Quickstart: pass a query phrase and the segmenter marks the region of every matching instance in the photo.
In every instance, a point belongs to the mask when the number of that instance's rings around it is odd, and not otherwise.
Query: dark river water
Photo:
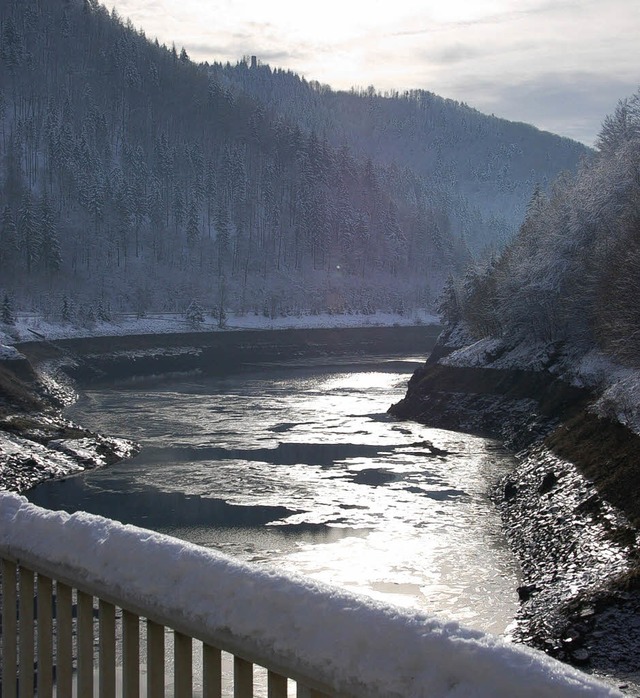
[[[245,560],[299,573],[388,602],[422,609],[493,633],[503,633],[517,609],[518,568],[501,534],[498,514],[486,496],[489,486],[512,467],[512,457],[494,441],[394,420],[386,414],[389,405],[403,397],[408,379],[420,359],[392,357],[358,360],[341,359],[277,364],[220,378],[196,375],[147,379],[89,391],[68,411],[68,416],[96,430],[136,440],[144,447],[135,459],[63,481],[48,483],[28,493],[33,502],[53,509],[84,510],[167,533]]]

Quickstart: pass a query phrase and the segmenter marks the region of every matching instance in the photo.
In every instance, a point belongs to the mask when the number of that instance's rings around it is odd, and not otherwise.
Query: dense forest
[[[475,252],[504,243],[521,224],[528,201],[535,186],[546,188],[561,170],[574,171],[579,160],[590,153],[589,149],[577,142],[538,130],[527,124],[511,122],[481,113],[465,104],[446,99],[424,90],[378,93],[373,86],[360,90],[335,91],[314,81],[308,82],[291,72],[272,68],[253,56],[234,65],[211,65],[211,74],[225,86],[253,95],[281,115],[325,135],[334,147],[347,142],[352,150],[363,157],[371,157],[385,164],[400,163],[409,167],[428,183],[429,191],[445,200],[467,244]]]
[[[449,274],[459,274],[479,249],[508,238],[521,201],[527,201],[535,182],[543,184],[561,169],[574,169],[587,148],[522,125],[513,125],[423,92],[398,97],[367,92],[335,93],[288,74],[240,61],[236,67],[192,63],[184,49],[161,46],[95,0],[5,0],[0,6],[0,288],[7,320],[15,309],[38,311],[53,319],[87,323],[121,312],[184,311],[197,306],[223,320],[226,311],[274,315],[307,312],[404,312],[431,306]],[[472,190],[485,199],[496,180],[510,198],[503,213],[478,205]],[[489,134],[494,154],[483,163],[486,146],[471,148]],[[250,73],[262,89],[248,89]],[[363,124],[362,113],[380,114]],[[287,88],[305,97],[287,95]]]
[[[499,255],[482,264],[475,264],[461,279],[448,281],[441,302],[442,315],[451,323],[462,323],[474,338],[499,337],[511,347],[519,343],[555,345],[558,350],[580,354],[596,348],[622,363],[640,367],[640,172],[640,91],[619,103],[613,114],[605,119],[597,142],[598,156],[584,162],[575,176],[563,175],[556,180],[548,193],[536,189],[531,199],[525,219],[518,233]]]

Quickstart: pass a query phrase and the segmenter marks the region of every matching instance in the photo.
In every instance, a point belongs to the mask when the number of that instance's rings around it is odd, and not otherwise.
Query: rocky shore
[[[521,603],[511,634],[514,640],[534,646],[557,658],[607,679],[628,695],[640,696],[640,562],[637,545],[637,527],[640,520],[639,463],[640,437],[613,420],[596,416],[589,408],[597,397],[588,390],[563,381],[547,367],[540,370],[497,369],[481,365],[463,366],[440,361],[449,351],[441,341],[427,363],[413,374],[405,399],[389,408],[394,416],[442,428],[456,429],[498,438],[518,453],[518,464],[492,494],[501,512],[505,532],[521,564],[524,581],[518,591]]]
[[[137,445],[125,440],[94,433],[64,418],[61,409],[75,399],[75,393],[65,375],[44,369],[36,371],[26,357],[17,353],[0,362],[0,490],[22,492],[45,480],[70,476],[88,469],[109,465],[135,454],[138,449]]]
[[[639,651],[640,647],[640,597],[636,583],[638,567],[635,530],[621,511],[603,499],[595,484],[582,476],[574,464],[557,457],[542,443],[528,450],[516,469],[495,493],[507,536],[521,563],[524,583],[518,588],[521,605],[512,633],[514,639],[534,646],[561,660],[613,679],[631,695],[640,695]]]

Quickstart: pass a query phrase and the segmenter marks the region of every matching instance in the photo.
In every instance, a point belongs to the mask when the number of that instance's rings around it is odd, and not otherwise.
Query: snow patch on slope
[[[22,354],[12,346],[2,343],[3,336],[1,331],[0,333],[0,361],[7,360],[15,360],[25,358]]]
[[[503,345],[500,339],[485,338],[475,342],[472,344],[458,349],[447,356],[440,360],[440,363],[451,366],[462,367],[485,367],[490,365],[492,355]]]

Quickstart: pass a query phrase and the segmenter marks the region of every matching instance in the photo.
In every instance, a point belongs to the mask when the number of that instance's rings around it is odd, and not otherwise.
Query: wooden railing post
[[[222,698],[222,676],[221,651],[203,642],[203,698]]]
[[[18,635],[17,630],[17,569],[15,563],[2,559],[2,680],[3,698],[16,698],[17,642]]]
[[[38,698],[50,698],[53,693],[53,613],[52,594],[53,584],[50,578],[39,574],[37,580],[37,619],[38,657],[37,692]]]
[[[147,619],[147,698],[164,698],[164,627]]]
[[[93,597],[83,592],[77,591],[77,642],[78,646],[77,657],[77,680],[79,696],[93,696]]]
[[[139,619],[137,615],[128,611],[123,611],[122,619],[123,635],[123,698],[139,698],[140,694],[140,684],[139,661],[140,653],[139,649],[140,645],[140,636]]]
[[[267,675],[268,698],[288,698],[288,683],[286,677],[269,671]]]
[[[72,589],[67,585],[57,581],[56,586],[56,673],[56,693],[58,697],[63,698],[72,695],[72,674],[73,670],[72,645]]]
[[[192,638],[179,632],[174,632],[174,698],[192,698],[192,685],[193,681],[192,672]]]
[[[101,600],[99,602],[99,694],[100,698],[115,698],[116,692],[116,684],[115,680],[116,668],[116,657],[115,648],[116,638],[115,615],[115,608],[111,603]]]
[[[253,698],[253,664],[235,655],[234,660],[234,698]]]
[[[19,692],[20,698],[33,698],[34,694],[34,572],[20,566],[19,621]]]

